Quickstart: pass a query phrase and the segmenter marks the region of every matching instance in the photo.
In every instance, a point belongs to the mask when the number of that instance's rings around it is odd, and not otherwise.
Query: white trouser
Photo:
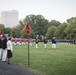
[[[46,44],[44,44],[44,48],[46,48]]]
[[[56,48],[56,44],[52,44],[52,48],[56,49],[54,48]]]
[[[38,44],[36,44],[36,48],[38,48]]]
[[[6,61],[7,55],[7,49],[4,49],[3,52],[2,61]]]
[[[30,46],[32,46],[32,43],[30,41]]]
[[[1,58],[2,52],[2,48],[0,48],[0,60]]]

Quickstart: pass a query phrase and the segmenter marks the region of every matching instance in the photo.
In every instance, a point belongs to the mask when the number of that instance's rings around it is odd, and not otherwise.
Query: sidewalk
[[[13,63],[10,65],[7,64],[7,62],[2,62],[0,59],[0,75],[37,75],[35,74],[34,73],[27,70],[28,69],[23,68],[20,66]]]

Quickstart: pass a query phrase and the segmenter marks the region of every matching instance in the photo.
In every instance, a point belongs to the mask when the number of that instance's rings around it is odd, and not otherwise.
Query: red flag
[[[25,33],[27,34],[30,34],[30,26],[27,22],[25,29]]]
[[[0,35],[2,35],[2,30],[0,28]]]

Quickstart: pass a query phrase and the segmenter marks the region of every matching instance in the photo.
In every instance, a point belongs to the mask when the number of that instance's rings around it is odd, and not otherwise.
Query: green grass
[[[51,48],[51,44],[49,44],[48,42],[47,47],[48,48],[44,49],[44,45],[43,43],[39,43],[39,48],[37,49],[35,48],[35,44],[32,45],[34,46],[30,46],[30,69],[36,72],[38,72],[42,75],[76,75],[76,45],[70,44],[57,44],[57,48],[55,50]],[[28,65],[28,45],[20,45],[22,46],[16,45],[18,46],[14,46],[13,55],[13,59],[12,57],[13,62],[17,63],[18,64],[19,64],[24,67],[29,68]]]

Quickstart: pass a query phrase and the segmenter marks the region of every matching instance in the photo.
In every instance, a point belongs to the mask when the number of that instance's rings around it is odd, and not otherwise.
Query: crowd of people
[[[8,37],[7,33],[4,37],[1,35],[0,36],[0,60],[2,60],[2,62],[7,62],[7,64],[10,64],[10,59],[12,56],[13,47],[11,39],[11,37]]]
[[[22,39],[13,39],[9,37],[7,36],[9,35],[5,35],[4,38],[1,34],[0,37],[0,60],[3,60],[1,61],[6,62],[6,60],[9,65],[10,63],[10,58],[12,58],[13,45],[19,44],[19,45],[23,44],[22,45],[26,43],[27,41],[28,43],[28,40]],[[29,39],[30,46],[32,46],[33,42],[37,43],[36,44],[36,48],[38,48],[38,44],[40,40],[38,35],[37,35],[35,40]],[[54,36],[51,42],[52,42],[52,48],[55,49],[56,49],[56,43],[55,38]],[[43,40],[44,44],[44,48],[46,49],[48,41],[46,37],[45,36]]]
[[[31,47],[33,44],[34,41],[36,45],[36,48],[38,48],[38,45],[40,41],[40,38],[38,34],[35,39],[29,38],[31,39],[19,38],[12,38],[12,40],[11,40],[14,46],[15,45],[23,45],[28,44],[28,40]],[[56,41],[54,36],[51,41],[52,45],[52,48],[55,49],[56,49]],[[49,41],[45,36],[42,41],[44,42],[44,47],[46,50],[47,44]]]

